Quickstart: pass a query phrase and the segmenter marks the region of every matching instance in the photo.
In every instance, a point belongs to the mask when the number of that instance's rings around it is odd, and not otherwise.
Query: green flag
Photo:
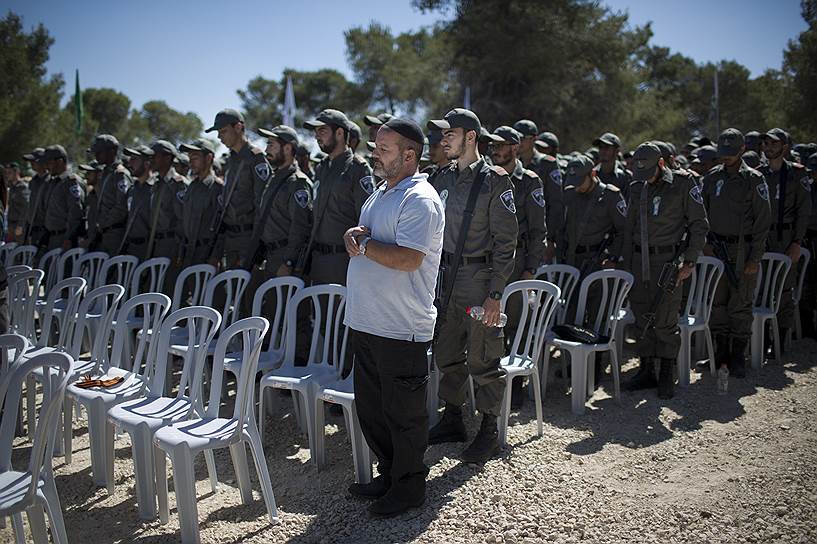
[[[75,131],[78,136],[81,132],[84,114],[83,109],[82,94],[81,94],[78,69],[77,68],[75,75],[75,94],[74,98],[75,112]]]

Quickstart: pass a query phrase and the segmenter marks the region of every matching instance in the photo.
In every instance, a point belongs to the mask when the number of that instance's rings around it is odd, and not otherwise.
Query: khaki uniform
[[[24,243],[26,223],[30,213],[30,198],[31,194],[28,181],[20,180],[16,183],[8,188],[8,211],[7,215],[8,229],[12,241],[22,245]]]
[[[812,210],[810,180],[803,166],[784,160],[782,168],[773,172],[768,164],[761,167],[758,171],[765,177],[769,190],[771,217],[771,226],[767,239],[767,249],[772,252],[784,253],[795,239],[802,242],[805,237]],[[777,316],[780,329],[789,329],[793,327],[794,321],[793,317],[794,307],[792,292],[796,284],[797,274],[797,263],[792,263],[792,268],[785,280],[781,303]]]
[[[605,174],[600,165],[596,167],[597,174],[601,182],[609,186],[614,186],[618,188],[626,198],[632,181],[632,177],[630,174],[620,163],[616,162],[615,166],[611,172]]]
[[[709,228],[700,188],[691,178],[675,174],[665,167],[662,176],[654,183],[632,182],[630,188],[628,217],[623,244],[625,269],[633,273],[635,281],[629,295],[640,337],[646,325],[646,316],[658,291],[657,282],[666,263],[672,258],[685,231],[688,231],[687,246],[683,253],[684,262],[695,262],[702,251]],[[676,359],[680,343],[678,322],[682,289],[676,288],[672,294],[665,295],[660,307],[655,309],[655,324],[637,344],[637,351],[642,361],[649,357]],[[648,248],[642,247],[642,225],[646,227]],[[645,263],[649,273],[648,279],[644,274]]]
[[[163,178],[157,173],[151,190],[150,203],[150,230],[155,225],[153,248],[150,255],[146,255],[142,258],[167,257],[174,263],[179,255],[181,237],[180,232],[181,230],[176,211],[176,204],[183,197],[186,187],[186,178],[178,173],[171,167]]]
[[[127,201],[129,213],[128,221],[129,227],[127,243],[125,244],[124,253],[138,257],[141,261],[145,257],[150,229],[150,204],[152,188],[150,181],[141,182],[136,180],[128,193]]]
[[[562,230],[564,218],[562,175],[562,171],[555,157],[543,154],[534,149],[533,159],[525,167],[535,172],[539,177],[543,185],[545,204],[545,212],[548,240],[556,241],[557,233]]]
[[[462,254],[463,261],[454,280],[450,300],[435,349],[436,363],[442,374],[439,392],[440,397],[448,403],[459,406],[465,402],[467,379],[470,373],[476,384],[476,407],[481,413],[498,415],[504,390],[504,372],[498,364],[504,352],[502,327],[486,327],[466,314],[466,308],[482,305],[492,290],[502,292],[513,270],[515,248],[518,237],[518,228],[513,188],[507,173],[501,168],[488,166],[481,158],[460,172],[454,163],[440,174],[441,199],[445,209],[445,230],[443,244],[443,263],[450,270],[469,192],[477,174],[483,171],[487,172],[477,202]],[[443,282],[451,281],[443,276]]]
[[[29,183],[30,197],[29,213],[27,221],[28,235],[28,239],[26,243],[40,247],[42,245],[41,240],[46,236],[46,231],[44,226],[45,206],[46,195],[50,191],[51,187],[49,183],[49,174],[43,175],[35,174]]]
[[[428,181],[439,193],[440,189],[437,185],[437,181],[440,173],[446,169],[447,167],[441,167],[436,164],[432,164],[421,170],[421,173],[424,173],[428,175]]]
[[[48,250],[63,248],[63,241],[70,241],[72,247],[76,246],[78,238],[82,232],[85,217],[84,198],[84,190],[80,177],[67,171],[60,176],[52,178],[53,188],[46,203],[45,226],[49,234]]]
[[[128,216],[127,199],[127,194],[133,183],[130,173],[121,163],[116,162],[105,167],[98,183],[98,199],[95,230],[96,234],[96,250],[108,252],[111,256],[115,255],[121,245]]]
[[[725,265],[733,267],[739,281],[737,287],[731,285],[725,273],[717,287],[710,319],[710,329],[714,335],[727,335],[740,340],[749,340],[751,332],[753,295],[758,275],[747,276],[742,272],[747,259],[759,263],[765,250],[766,240],[771,221],[768,186],[760,173],[742,162],[736,175],[732,176],[720,165],[715,167],[705,176],[703,193],[705,206],[710,219],[710,237],[726,242],[730,262]]]
[[[181,239],[180,252],[183,267],[200,264],[205,264],[210,258],[211,246],[213,242],[213,235],[210,229],[210,221],[204,219],[214,217],[219,207],[219,198],[222,194],[223,186],[217,182],[212,172],[203,179],[194,178],[179,197],[177,192],[174,203],[179,221]]]

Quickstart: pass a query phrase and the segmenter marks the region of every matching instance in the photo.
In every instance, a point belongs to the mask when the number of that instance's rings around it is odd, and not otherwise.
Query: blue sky
[[[412,9],[409,0],[361,1],[252,1],[172,0],[108,1],[4,0],[2,8],[21,14],[27,29],[42,22],[55,40],[48,65],[49,72],[64,74],[68,95],[73,89],[74,70],[79,68],[82,87],[112,87],[130,96],[134,108],[151,99],[162,99],[178,110],[196,112],[206,125],[220,108],[240,106],[236,91],[257,75],[278,79],[285,66],[306,71],[330,66],[351,76],[345,57],[343,30],[375,20],[390,27],[394,34],[432,24],[442,17],[439,13],[424,14]],[[797,0],[628,0],[601,0],[615,11],[628,11],[632,25],[653,21],[654,44],[667,46],[700,62],[734,59],[748,67],[755,76],[770,68],[779,68],[786,43],[806,29]]]

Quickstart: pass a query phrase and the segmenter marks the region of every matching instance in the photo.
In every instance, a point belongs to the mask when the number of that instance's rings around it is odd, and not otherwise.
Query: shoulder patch
[[[703,203],[702,191],[700,186],[696,184],[693,184],[693,187],[690,189],[689,194],[695,202],[702,205]]]
[[[807,192],[811,192],[812,189],[811,186],[812,185],[808,177],[802,177],[800,182],[803,187]]]
[[[552,182],[561,187],[562,185],[562,177],[561,170],[558,168],[554,168],[549,174],[549,176]]]
[[[449,195],[449,190],[447,189],[443,189],[439,194],[439,195],[442,205],[443,210],[445,210],[446,202]]]
[[[266,161],[256,164],[254,168],[255,172],[259,179],[263,181],[267,181],[271,173],[269,165]]]
[[[542,187],[538,187],[531,192],[531,196],[534,201],[538,206],[543,208],[545,207],[545,203],[543,191]]]
[[[176,193],[176,197],[179,202],[183,202],[184,201],[184,197],[186,193],[186,190],[181,190]]]
[[[359,180],[359,184],[366,194],[370,194],[374,191],[375,187],[374,181],[372,176],[365,176]]]
[[[125,193],[127,192],[128,186],[127,180],[124,178],[120,178],[117,182],[117,188],[120,192]]]
[[[769,189],[767,184],[764,180],[763,182],[757,185],[756,189],[760,197],[764,200],[769,201]]]
[[[489,168],[490,170],[499,175],[502,176],[508,175],[508,172],[500,166],[492,165]]]
[[[69,185],[69,191],[72,196],[78,199],[81,198],[82,192],[81,187],[76,183],[74,183]]]
[[[509,189],[501,193],[500,198],[504,206],[512,213],[516,214],[516,209],[514,199],[513,190]]]
[[[622,216],[626,218],[628,210],[626,201],[625,201],[622,197],[616,205],[616,209]]]
[[[303,189],[299,189],[293,193],[294,200],[301,208],[306,209],[309,203],[309,195],[307,190]]]

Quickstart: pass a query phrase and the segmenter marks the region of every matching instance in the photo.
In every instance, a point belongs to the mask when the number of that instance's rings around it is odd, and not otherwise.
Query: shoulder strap
[[[261,211],[260,221],[256,222],[253,231],[250,246],[249,244],[250,251],[255,251],[265,228],[271,209],[273,203],[278,193],[285,184],[287,183],[288,177],[285,177],[273,188]]]

